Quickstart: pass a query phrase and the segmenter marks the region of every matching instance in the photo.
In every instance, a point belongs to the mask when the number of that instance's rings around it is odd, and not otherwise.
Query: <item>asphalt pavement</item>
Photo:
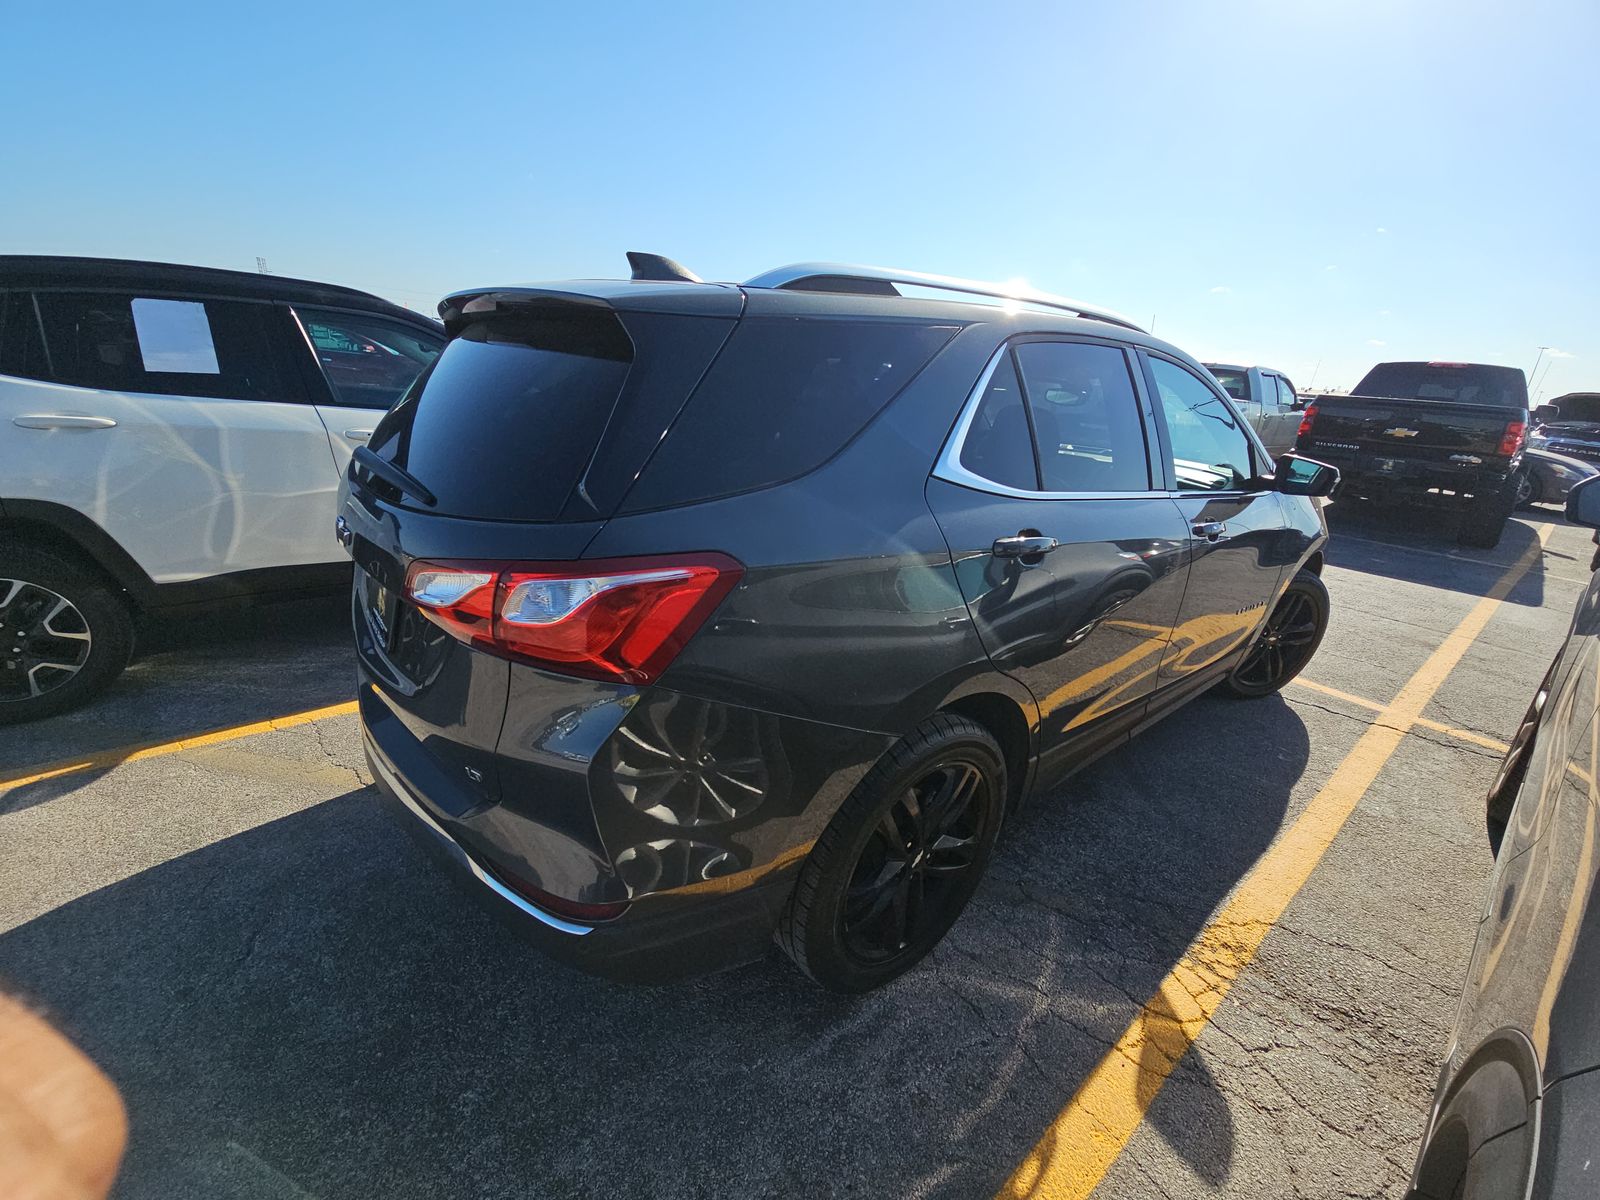
[[[1260,861],[1323,793],[1366,733],[1521,558],[1534,562],[1472,637],[1212,1012],[1112,1149],[1096,1197],[1395,1196],[1408,1174],[1456,1005],[1490,863],[1481,803],[1499,755],[1562,638],[1589,572],[1590,536],[1547,508],[1520,516],[1496,551],[1459,550],[1448,516],[1334,510],[1327,570],[1334,622],[1304,681],[1263,702],[1203,697],[1036,803],[1013,823],[978,897],[932,960],[877,995],[846,1000],[813,989],[781,957],[669,988],[628,988],[589,978],[545,960],[464,898],[381,809],[361,760],[343,599],[278,606],[147,631],[146,654],[102,700],[75,714],[1,732],[0,831],[0,983],[28,997],[100,1062],[125,1093],[133,1129],[117,1197],[152,1200],[380,1197],[995,1196],[1042,1145],[1069,1159],[1078,1151],[1061,1124],[1103,1062]],[[338,707],[329,714],[175,747],[178,738]]]

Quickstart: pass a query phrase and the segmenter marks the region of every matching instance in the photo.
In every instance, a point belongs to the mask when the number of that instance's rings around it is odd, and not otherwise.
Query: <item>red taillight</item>
[[[723,554],[705,553],[692,555],[542,564],[487,564],[479,562],[415,562],[407,573],[406,594],[424,615],[461,640],[560,672],[638,684],[653,682],[743,576],[741,565]]]
[[[1304,409],[1298,432],[1298,437],[1303,438],[1309,436],[1313,429],[1317,413],[1317,408],[1316,404],[1310,404]]]
[[[1499,447],[1499,454],[1508,457],[1513,455],[1521,448],[1525,438],[1526,426],[1524,421],[1507,422]]]

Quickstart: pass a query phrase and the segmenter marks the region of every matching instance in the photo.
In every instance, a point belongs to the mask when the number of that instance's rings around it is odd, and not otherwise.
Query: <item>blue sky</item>
[[[1558,351],[1541,390],[1600,389],[1600,91],[1594,82],[1600,7],[1592,0],[1517,5],[1455,2],[877,3],[274,5],[8,5],[0,86],[0,250],[155,258],[251,269],[260,254],[274,272],[349,283],[427,310],[445,291],[481,284],[625,273],[625,249],[667,252],[708,278],[741,279],[790,260],[841,259],[1028,283],[1123,310],[1197,355],[1277,364],[1306,386],[1348,385],[1380,357],[1532,363],[1541,344]]]

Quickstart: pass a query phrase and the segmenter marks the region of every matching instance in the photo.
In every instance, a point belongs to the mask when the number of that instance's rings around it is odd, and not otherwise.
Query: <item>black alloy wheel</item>
[[[781,946],[810,977],[833,991],[860,993],[881,986],[915,965],[944,937],[974,893],[990,860],[1004,818],[1007,762],[992,734],[965,716],[938,714],[896,745],[867,773],[827,826],[802,868],[777,934]]]
[[[954,761],[937,766],[905,788],[884,811],[861,853],[847,886],[841,924],[845,949],[861,963],[871,965],[888,961],[924,941],[932,928],[941,936],[953,921],[952,903],[964,903],[962,876],[975,869],[984,821],[983,807],[988,803],[982,771],[972,762]]]
[[[42,585],[25,580],[0,577],[0,703],[38,698],[70,681],[88,662],[92,647],[92,634],[81,612],[65,597]]]
[[[0,545],[0,707],[0,726],[69,710],[102,689],[123,670],[131,657],[134,637],[133,614],[127,603],[89,568],[52,551],[30,546]]]
[[[1539,480],[1530,469],[1525,468],[1518,476],[1516,502],[1517,508],[1526,507],[1539,503],[1542,499],[1542,487]]]
[[[1300,673],[1313,657],[1325,632],[1329,614],[1329,601],[1326,587],[1317,575],[1301,569],[1277,602],[1254,643],[1225,682],[1225,690],[1238,698],[1254,698],[1274,694]]]

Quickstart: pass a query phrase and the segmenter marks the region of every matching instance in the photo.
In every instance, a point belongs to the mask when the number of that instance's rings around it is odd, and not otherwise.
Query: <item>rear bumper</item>
[[[366,728],[363,742],[372,775],[402,824],[478,903],[544,952],[582,970],[627,983],[657,983],[706,973],[756,959],[769,950],[774,930],[801,860],[797,858],[755,879],[717,881],[729,885],[692,896],[651,895],[640,899],[614,920],[590,924],[572,921],[543,909],[506,885],[447,831],[444,821],[409,785]]]
[[[1512,471],[1501,461],[1490,464],[1451,463],[1388,457],[1378,454],[1337,455],[1313,446],[1306,453],[1340,469],[1343,491],[1368,494],[1402,492],[1416,494],[1435,489],[1473,495],[1498,494],[1508,487]]]

